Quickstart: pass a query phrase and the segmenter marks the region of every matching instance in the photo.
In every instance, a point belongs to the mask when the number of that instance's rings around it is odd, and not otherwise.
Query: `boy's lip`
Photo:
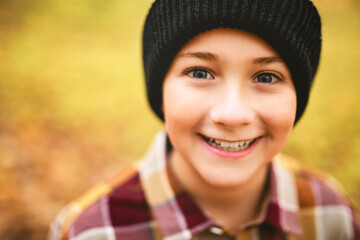
[[[249,145],[249,146],[243,149],[240,148],[239,150],[231,151],[226,148],[218,147],[214,146],[213,144],[209,143],[209,139],[213,139],[215,138],[210,138],[204,135],[200,134],[198,134],[206,148],[212,153],[222,158],[235,159],[242,158],[250,154],[255,147],[259,142],[261,140],[262,136],[253,138],[251,138],[244,140],[233,141],[215,139],[220,141],[227,142],[230,144],[233,143],[237,143],[248,142]]]
[[[221,158],[226,159],[238,159],[243,158],[247,156],[251,153],[261,140],[262,137],[258,137],[252,140],[252,142],[249,147],[246,148],[238,151],[229,151],[224,149],[218,148],[220,147],[215,147],[209,144],[203,137],[199,136],[202,142],[205,146],[205,148],[209,150],[209,152]]]

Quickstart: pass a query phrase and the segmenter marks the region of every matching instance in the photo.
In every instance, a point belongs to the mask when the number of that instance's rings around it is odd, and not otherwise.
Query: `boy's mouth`
[[[232,142],[221,140],[211,138],[201,135],[202,138],[211,146],[218,149],[231,152],[241,151],[246,149],[250,147],[256,140],[257,138],[250,140],[240,141],[236,141]]]

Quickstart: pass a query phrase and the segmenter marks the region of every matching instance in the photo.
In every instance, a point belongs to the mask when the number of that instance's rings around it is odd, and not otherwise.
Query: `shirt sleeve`
[[[52,223],[51,223],[47,238],[47,240],[65,240],[69,239],[68,236],[69,230],[71,226],[75,221],[88,207],[92,205],[96,202],[103,196],[107,194],[111,191],[111,187],[108,183],[104,183],[97,186],[90,190],[82,196],[69,204],[61,210],[61,211]]]
[[[301,213],[303,217],[303,225],[314,225],[317,239],[334,239],[359,240],[359,227],[356,213],[351,203],[351,201],[341,186],[331,175],[308,169],[304,169],[298,173],[298,182],[302,181],[302,184],[298,184],[298,192],[300,201]]]

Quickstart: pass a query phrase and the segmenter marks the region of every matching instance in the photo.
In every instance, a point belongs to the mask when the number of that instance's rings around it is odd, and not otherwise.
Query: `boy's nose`
[[[247,99],[246,94],[242,94],[236,88],[232,88],[224,93],[224,94],[217,99],[210,110],[209,114],[212,122],[216,124],[221,125],[228,128],[234,128],[251,124],[255,118],[255,112],[253,108],[250,103],[249,99]]]

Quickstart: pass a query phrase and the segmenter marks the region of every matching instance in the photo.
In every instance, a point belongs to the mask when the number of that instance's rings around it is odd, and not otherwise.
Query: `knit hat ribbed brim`
[[[177,0],[156,0],[153,4],[146,19],[143,34],[143,60],[148,98],[150,104],[155,113],[163,120],[163,114],[161,109],[162,103],[162,86],[163,80],[177,52],[191,39],[198,34],[211,29],[223,27],[239,29],[250,32],[262,38],[274,48],[285,62],[290,70],[297,94],[297,109],[295,122],[297,122],[303,113],[307,104],[311,85],[318,66],[321,47],[321,23],[319,14],[311,1],[306,0]]]

